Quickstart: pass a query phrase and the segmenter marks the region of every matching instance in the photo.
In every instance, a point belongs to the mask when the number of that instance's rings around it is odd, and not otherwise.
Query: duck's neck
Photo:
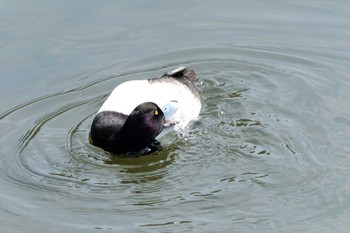
[[[142,150],[146,148],[154,139],[148,130],[132,118],[129,117],[120,131],[115,133],[109,138],[109,142],[110,146],[108,150],[112,153],[117,154],[132,154],[137,153]]]

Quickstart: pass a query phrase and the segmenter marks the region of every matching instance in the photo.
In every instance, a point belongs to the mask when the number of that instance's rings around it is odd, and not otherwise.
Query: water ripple
[[[119,217],[127,224],[137,220],[140,215],[148,214],[155,220],[151,222],[136,222],[141,227],[153,227],[200,222],[200,213],[210,220],[231,219],[234,224],[284,224],[286,220],[280,218],[280,213],[295,218],[294,222],[332,220],[327,214],[329,210],[347,202],[343,192],[348,192],[345,179],[334,184],[332,179],[337,171],[346,172],[347,167],[342,163],[328,157],[331,152],[342,161],[346,159],[328,147],[330,141],[339,140],[338,148],[345,144],[344,135],[350,131],[343,128],[350,125],[342,109],[350,106],[347,101],[337,101],[338,97],[331,90],[336,87],[341,94],[349,96],[345,87],[350,83],[341,77],[350,73],[347,67],[332,64],[342,58],[309,52],[278,48],[223,47],[219,48],[197,48],[171,52],[124,63],[122,67],[131,67],[117,74],[99,75],[107,73],[111,67],[89,74],[78,76],[78,85],[69,90],[46,95],[14,107],[0,115],[1,124],[8,136],[0,140],[12,149],[2,148],[1,166],[3,171],[1,177],[9,188],[4,194],[10,196],[19,189],[23,189],[23,198],[36,204],[39,211],[31,214],[50,222],[68,224],[65,213],[93,215],[96,211],[107,219],[99,226],[89,226],[95,229],[116,229],[106,223],[117,209]],[[129,159],[115,157],[89,144],[88,137],[89,128],[95,113],[114,86],[126,80],[156,77],[169,69],[184,64],[194,68],[202,81],[202,93],[203,107],[199,121],[194,123],[188,130],[178,135],[172,134],[166,139],[164,150],[149,156]],[[48,208],[56,210],[45,217],[39,212]],[[345,85],[339,88],[334,83],[335,79]],[[170,210],[165,214],[163,210],[160,216],[159,207]],[[333,80],[323,77],[333,73]],[[67,206],[61,206],[55,199],[59,199]],[[320,212],[319,205],[329,206]],[[329,192],[321,187],[330,187],[333,191]],[[226,206],[235,206],[235,210],[229,210]],[[170,221],[161,221],[164,216]],[[337,127],[338,131],[333,131],[331,127]],[[72,205],[68,211],[67,202]],[[330,127],[329,122],[336,123]]]

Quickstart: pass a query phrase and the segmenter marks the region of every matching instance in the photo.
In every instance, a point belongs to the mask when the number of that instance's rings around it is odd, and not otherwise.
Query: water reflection
[[[159,151],[150,155],[136,157],[134,158],[125,158],[111,155],[109,159],[104,162],[107,164],[114,165],[118,165],[122,168],[122,172],[135,173],[152,172],[160,169],[164,169],[174,161],[175,156],[171,154],[173,148],[165,148],[161,151]]]

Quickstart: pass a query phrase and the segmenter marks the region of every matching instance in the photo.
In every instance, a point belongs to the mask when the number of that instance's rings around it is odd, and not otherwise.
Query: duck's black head
[[[162,131],[164,122],[164,115],[162,111],[159,106],[154,103],[150,102],[146,102],[137,106],[130,114],[127,118],[125,123],[119,132],[114,133],[109,139],[109,147],[107,150],[115,154],[132,154],[144,149],[148,147],[154,141],[158,134]]]

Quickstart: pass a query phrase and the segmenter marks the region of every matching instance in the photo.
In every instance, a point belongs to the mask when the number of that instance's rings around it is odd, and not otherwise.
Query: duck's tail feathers
[[[153,79],[153,80],[171,78],[175,79],[188,87],[193,93],[195,95],[199,98],[200,87],[199,89],[200,83],[194,70],[190,68],[188,68],[184,66],[181,66],[173,70],[166,72],[162,77]],[[152,82],[152,79],[148,80]]]

